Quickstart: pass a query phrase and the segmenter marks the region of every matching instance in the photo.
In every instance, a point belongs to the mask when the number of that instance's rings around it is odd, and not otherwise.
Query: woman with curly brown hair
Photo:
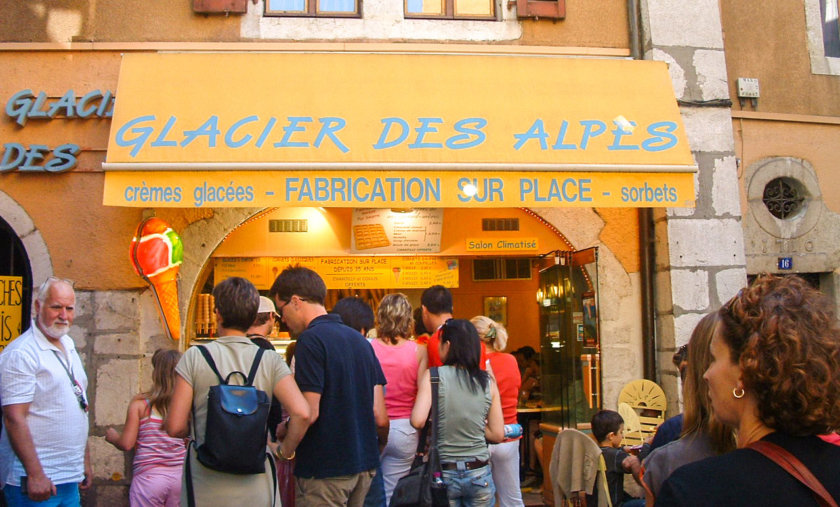
[[[823,441],[817,435],[836,431],[840,425],[840,336],[830,300],[799,278],[763,275],[719,309],[720,320],[710,346],[712,361],[705,375],[715,418],[737,429],[737,451],[688,465],[674,472],[663,486],[655,505],[752,505],[771,506],[830,505],[840,499],[840,448]],[[811,480],[798,478],[780,463],[797,461],[814,476]],[[765,455],[769,446],[784,458],[770,458]]]

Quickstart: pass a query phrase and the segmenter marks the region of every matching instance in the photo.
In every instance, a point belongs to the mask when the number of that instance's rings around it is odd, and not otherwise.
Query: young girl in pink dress
[[[136,448],[133,464],[133,477],[130,488],[129,498],[131,507],[178,507],[180,498],[182,469],[186,449],[184,439],[169,437],[162,426],[166,411],[174,389],[174,369],[182,353],[175,350],[158,349],[152,357],[153,373],[153,387],[149,393],[142,393],[134,397],[128,408],[124,428],[121,434],[113,428],[106,429],[106,441],[125,452]]]

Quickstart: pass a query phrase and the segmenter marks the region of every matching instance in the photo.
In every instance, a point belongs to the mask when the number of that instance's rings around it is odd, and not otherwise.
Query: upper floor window
[[[822,31],[825,56],[830,57],[840,57],[840,26],[838,23],[838,0],[820,0],[820,4]]]
[[[840,28],[838,24],[838,0],[804,0],[807,41],[807,45],[811,63],[811,72],[816,74],[840,76]]]
[[[448,19],[475,19],[496,20],[495,5],[495,0],[404,0],[405,18]]]
[[[266,0],[265,15],[292,16],[323,17],[360,17],[360,0]]]

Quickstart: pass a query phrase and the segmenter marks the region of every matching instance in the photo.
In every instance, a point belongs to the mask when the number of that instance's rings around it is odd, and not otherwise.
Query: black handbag
[[[434,367],[430,369],[432,392],[432,397],[430,423],[424,429],[419,438],[416,457],[408,474],[400,479],[396,485],[391,498],[390,507],[444,507],[449,505],[446,485],[442,479],[440,460],[437,447],[438,421],[438,393],[439,381],[438,368]],[[422,458],[428,430],[430,431],[429,448],[426,461]]]

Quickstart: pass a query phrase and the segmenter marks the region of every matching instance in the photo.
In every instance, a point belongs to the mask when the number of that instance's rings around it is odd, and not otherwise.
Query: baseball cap
[[[274,302],[270,299],[264,296],[260,296],[260,302],[258,310],[258,313],[273,313],[277,316],[276,308]]]

